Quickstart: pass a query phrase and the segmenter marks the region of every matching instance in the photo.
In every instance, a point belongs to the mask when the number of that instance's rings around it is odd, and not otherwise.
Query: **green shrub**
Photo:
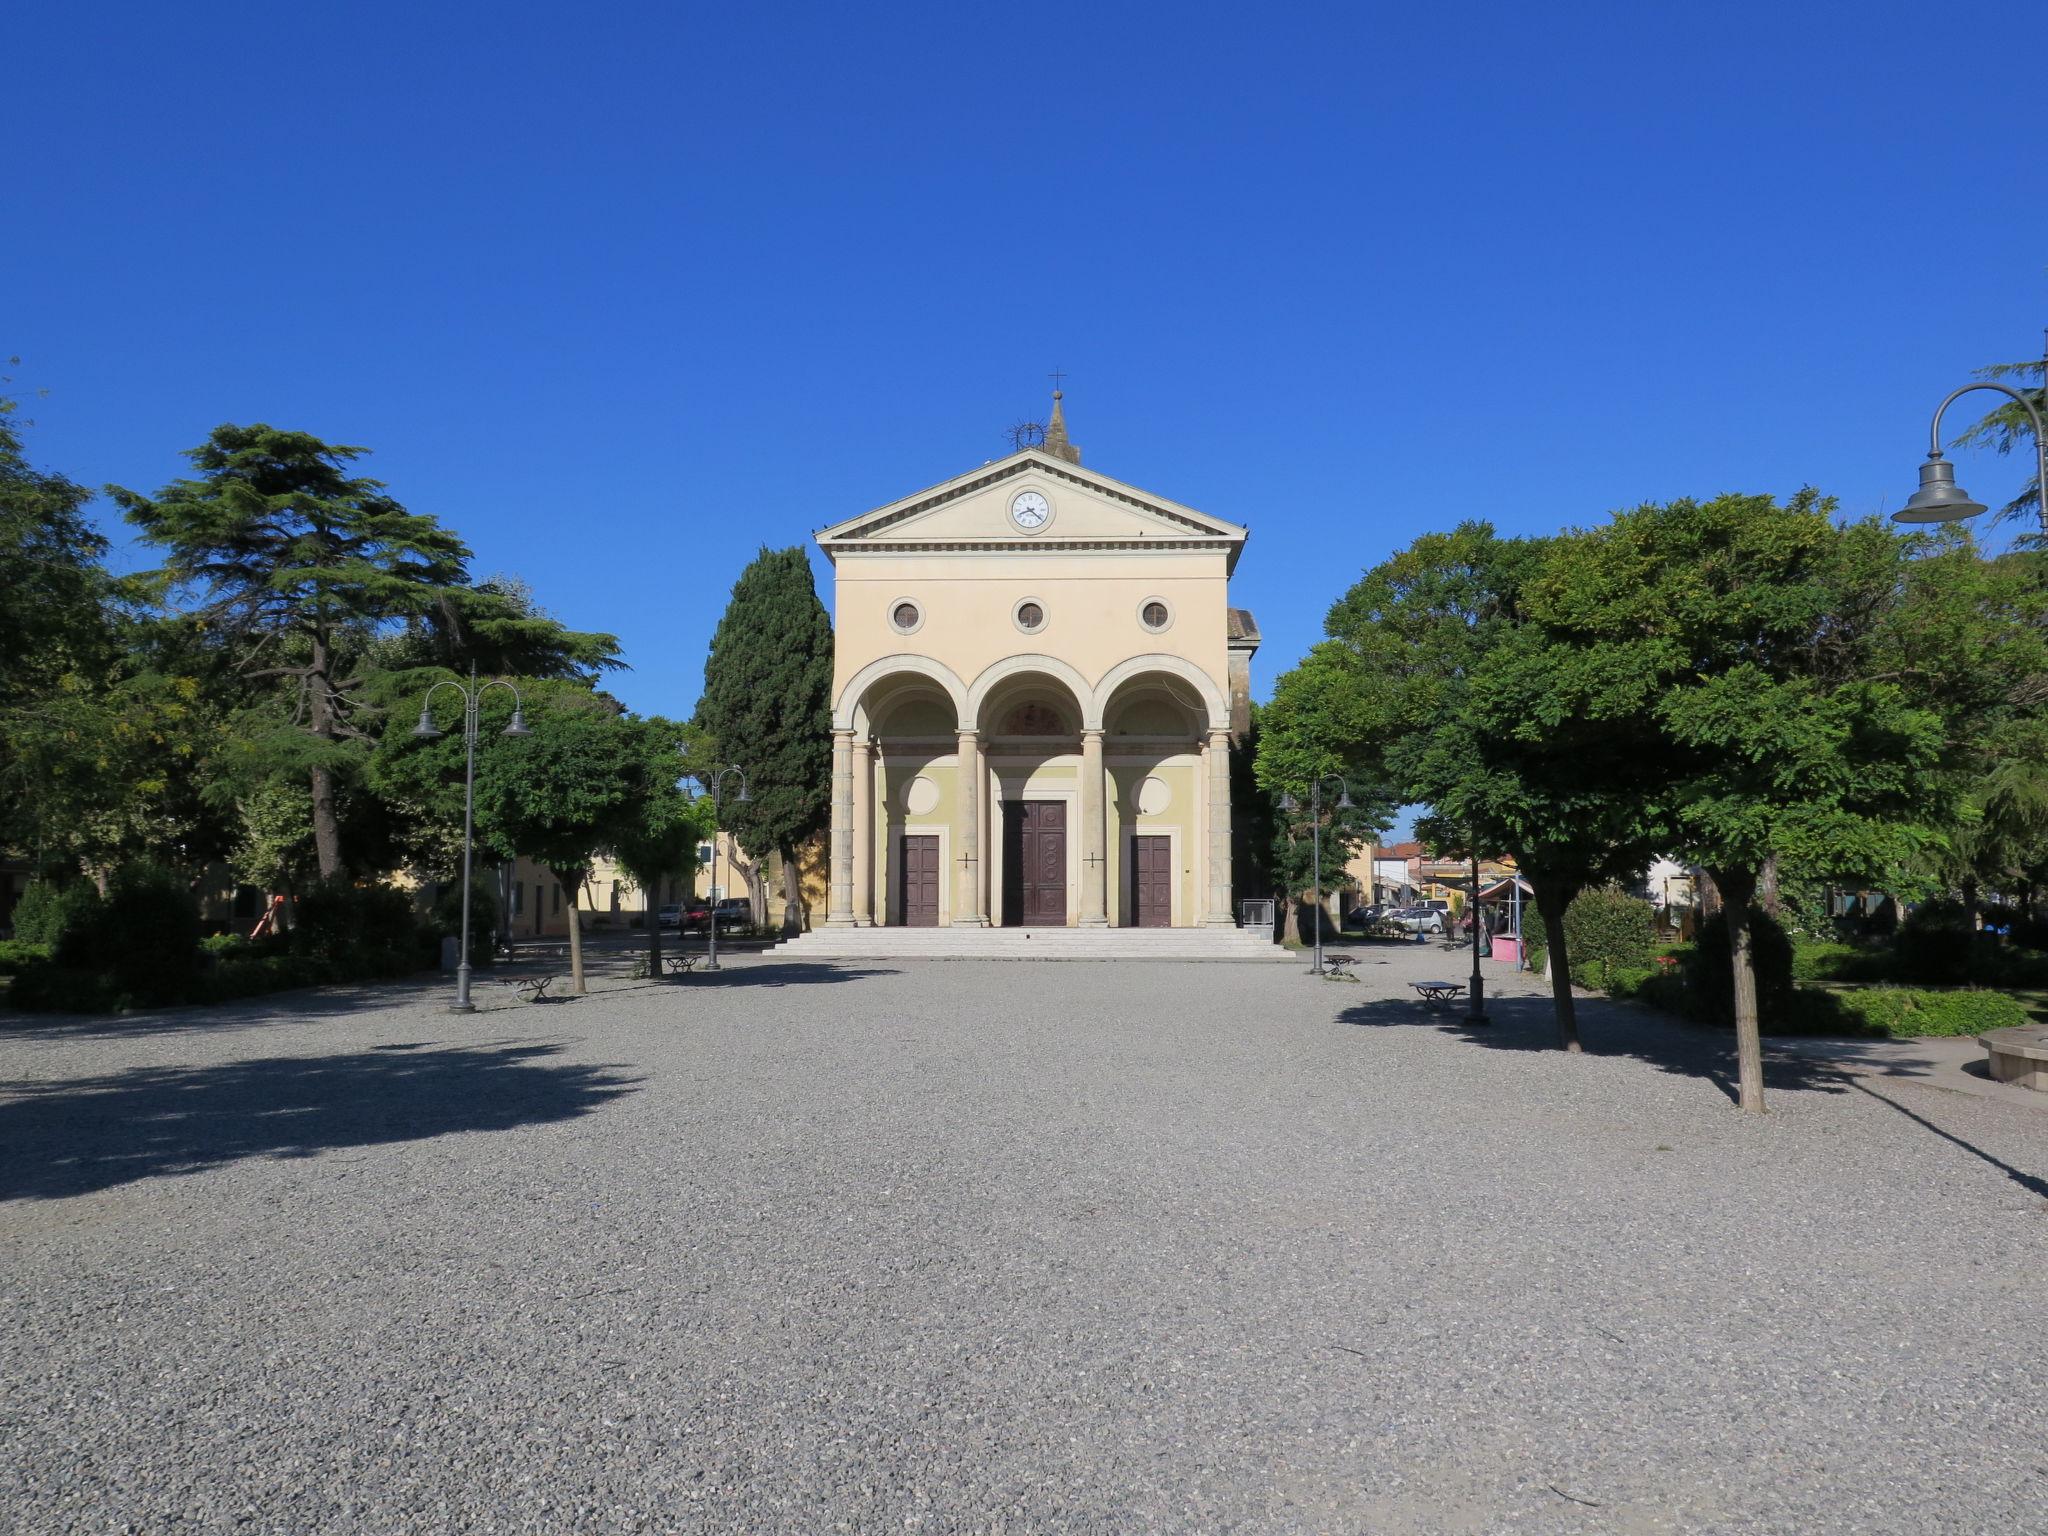
[[[1921,904],[1905,917],[1893,942],[1901,978],[1916,983],[1940,985],[1960,983],[1969,976],[1972,951],[1978,947],[1978,938],[1969,925],[1964,907],[1957,901],[1942,899]]]
[[[1533,902],[1524,903],[1521,916],[1521,930],[1525,945],[1526,960],[1532,972],[1543,972],[1547,961],[1547,940],[1541,914]]]
[[[494,959],[499,910],[497,896],[487,881],[479,878],[471,881],[470,962],[473,967],[491,964]],[[430,922],[436,936],[435,948],[437,964],[440,936],[459,937],[461,930],[461,884],[455,881],[445,889],[432,908]]]
[[[1734,983],[1726,913],[1722,910],[1701,924],[1691,948],[1680,956],[1692,1013],[1708,1022],[1732,1027],[1734,1020]],[[1750,912],[1751,944],[1760,1019],[1769,1020],[1784,1008],[1793,991],[1793,948],[1787,933],[1766,913],[1753,907]]]
[[[114,992],[128,1004],[147,1006],[183,1001],[200,966],[198,906],[184,882],[172,872],[150,863],[133,863],[117,869],[110,878],[107,897],[83,919],[69,927],[53,952],[56,966],[68,971],[103,973],[111,980]]]
[[[97,910],[101,899],[95,885],[83,880],[74,880],[62,885],[39,879],[31,881],[17,902],[12,920],[16,940],[54,947],[71,928],[86,920]]]
[[[0,941],[0,976],[14,976],[33,962],[48,960],[51,952],[49,945],[16,939]]]
[[[1654,909],[1647,901],[1613,887],[1582,892],[1565,911],[1564,926],[1573,983],[1590,989],[1606,990],[1614,970],[1647,968],[1655,948]]]
[[[322,964],[303,956],[277,953],[223,959],[200,980],[195,991],[195,1001],[222,1003],[289,989],[318,985],[334,978]]]
[[[1986,990],[1929,991],[1894,988],[1877,988],[1852,991],[1835,995],[1843,1010],[1871,1029],[1895,1036],[1972,1036],[1996,1029],[2029,1024],[2031,1016],[2018,1000],[2005,993]]]
[[[325,973],[346,981],[403,976],[435,963],[438,937],[426,931],[414,916],[411,897],[405,892],[383,885],[353,886],[339,881],[313,887],[299,898],[291,946],[292,954],[317,963]]]
[[[24,966],[5,994],[11,1007],[24,1011],[45,1012],[99,1013],[114,1011],[129,1004],[110,974],[94,971],[67,970],[52,961],[37,961]]]
[[[1800,943],[1795,946],[1793,957],[1793,976],[1796,981],[1825,981],[1879,983],[1896,979],[1898,972],[1897,958],[1889,948],[1872,948],[1844,943]]]

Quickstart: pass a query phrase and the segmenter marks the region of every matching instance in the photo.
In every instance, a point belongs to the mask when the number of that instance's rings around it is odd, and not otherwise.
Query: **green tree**
[[[367,690],[377,667],[376,644],[409,627],[445,637],[444,661],[515,653],[535,671],[610,664],[616,647],[610,636],[580,635],[532,618],[498,591],[480,591],[468,582],[466,547],[431,516],[410,512],[387,493],[382,482],[349,473],[364,450],[261,424],[221,427],[188,455],[199,474],[173,482],[151,498],[116,486],[108,489],[146,540],[164,551],[166,590],[189,600],[238,673],[278,690],[267,708],[244,713],[236,728],[266,775],[284,770],[304,777],[310,789],[314,848],[321,878],[335,878],[346,868],[339,786],[358,771],[374,737],[377,710]]]
[[[1290,907],[1292,928],[1302,942],[1313,942],[1313,931],[1304,931],[1305,921],[1322,922],[1320,905],[1312,919],[1301,898],[1311,887],[1314,849],[1311,786],[1319,779],[1340,778],[1352,805],[1340,810],[1335,786],[1325,782],[1321,851],[1324,888],[1329,890],[1346,863],[1388,826],[1393,806],[1380,757],[1388,723],[1383,694],[1373,691],[1351,652],[1337,642],[1322,642],[1296,667],[1276,678],[1272,700],[1260,709],[1252,774],[1273,828],[1268,856],[1274,880]],[[1297,803],[1292,813],[1279,807],[1283,794]]]
[[[681,762],[678,748],[686,738],[682,726],[657,718],[627,721],[630,746],[646,765],[646,793],[623,813],[612,833],[611,852],[616,861],[643,893],[649,977],[661,976],[661,940],[658,910],[663,882],[671,876],[680,878],[686,891],[696,866],[696,848],[713,833],[709,799],[691,800],[680,787]]]
[[[781,854],[785,888],[784,930],[792,933],[803,926],[797,846],[827,825],[830,798],[833,643],[830,619],[817,597],[809,562],[801,546],[772,551],[765,548],[740,576],[712,640],[697,720],[716,742],[722,759],[742,766],[750,797],[742,804],[728,798],[723,812],[727,828],[758,858],[771,848]]]
[[[646,801],[658,785],[633,727],[609,698],[563,686],[534,702],[526,712],[529,737],[497,741],[477,755],[476,818],[478,841],[501,857],[527,856],[551,871],[568,896],[572,990],[585,992],[580,905],[593,859],[641,823]],[[460,733],[456,700],[445,699],[449,718],[440,723],[452,736]]]
[[[1371,570],[1333,606],[1325,625],[1356,675],[1355,687],[1375,703],[1354,713],[1361,724],[1377,711],[1384,768],[1398,797],[1431,807],[1420,829],[1433,844],[1510,855],[1535,889],[1546,932],[1559,1044],[1579,1050],[1564,913],[1581,890],[1641,871],[1657,841],[1655,777],[1642,751],[1643,731],[1588,714],[1607,682],[1528,621],[1524,589],[1555,554],[1557,540],[1502,539],[1487,522],[1468,522],[1448,532],[1427,534]]]
[[[1613,727],[1618,740],[1653,725],[1660,744],[1646,762],[1664,782],[1673,851],[1692,857],[1712,875],[1727,905],[1742,1108],[1760,1113],[1764,1094],[1749,914],[1764,865],[1774,856],[1798,870],[1872,880],[1909,859],[1930,837],[1926,818],[1941,790],[1942,723],[1897,680],[1882,676],[1880,637],[1898,589],[1906,544],[1872,521],[1837,529],[1829,519],[1834,506],[1808,489],[1783,506],[1768,497],[1737,495],[1640,507],[1559,545],[1525,594],[1530,615],[1588,686],[1570,703],[1591,730]]]

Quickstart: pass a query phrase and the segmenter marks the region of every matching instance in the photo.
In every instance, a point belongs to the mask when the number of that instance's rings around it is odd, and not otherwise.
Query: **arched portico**
[[[1002,658],[965,683],[941,661],[912,653],[878,658],[848,680],[836,702],[830,925],[1231,926],[1228,706],[1215,679],[1187,659],[1167,654],[1131,655],[1093,683],[1065,659],[1032,651]]]

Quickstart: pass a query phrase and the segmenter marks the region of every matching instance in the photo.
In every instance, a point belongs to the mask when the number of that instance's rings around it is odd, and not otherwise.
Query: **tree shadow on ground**
[[[1597,999],[1579,998],[1576,1008],[1584,1054],[1637,1059],[1665,1072],[1709,1081],[1734,1102],[1739,1102],[1734,1034]],[[1339,1014],[1340,1022],[1371,1027],[1426,1026],[1484,1048],[1511,1051],[1557,1051],[1554,1005],[1547,997],[1488,998],[1488,1024],[1467,1024],[1462,1001],[1437,1011],[1409,999],[1379,999],[1348,1007]],[[1765,1039],[1765,1085],[1767,1090],[1840,1094],[1850,1090],[1855,1072],[1895,1077],[1921,1077],[1932,1064],[1924,1057],[1899,1056],[1894,1042],[1844,1039],[1833,1043],[1826,1058],[1775,1050],[1773,1040]]]
[[[425,972],[420,976],[393,981],[298,988],[227,1003],[182,1005],[120,1014],[0,1013],[0,1038],[73,1038],[186,1033],[224,1033],[299,1020],[330,1018],[336,1015],[417,1006],[423,994],[452,989],[452,980]]]
[[[1901,1054],[1898,1041],[1829,1039],[1825,1056],[1781,1049],[1768,1037],[1764,1042],[1766,1092],[1859,1093],[1884,1104],[1935,1135],[1996,1168],[2024,1190],[2048,1200],[2048,1181],[2020,1170],[1873,1087],[1868,1080],[1924,1078],[1933,1064],[1926,1056]],[[1638,1059],[1665,1072],[1704,1079],[1716,1085],[1732,1104],[1739,1102],[1733,1033],[1598,999],[1579,998],[1577,1012],[1585,1055]],[[1462,1003],[1437,1013],[1407,999],[1380,999],[1344,1009],[1339,1022],[1368,1027],[1426,1026],[1483,1048],[1512,1051],[1557,1051],[1555,1017],[1551,1000],[1544,997],[1489,998],[1489,1024],[1467,1024]]]
[[[97,1191],[152,1177],[195,1173],[248,1157],[310,1157],[326,1150],[423,1139],[453,1132],[503,1130],[579,1118],[637,1087],[641,1079],[620,1076],[612,1066],[551,1062],[561,1045],[528,1041],[438,1048],[415,1042],[338,1055],[262,1058],[201,1067],[141,1068],[98,1078],[0,1084],[0,1199],[50,1199]]]
[[[837,964],[826,962],[769,961],[725,966],[714,972],[700,969],[675,978],[673,982],[688,990],[730,987],[777,987],[794,985],[833,984],[901,973],[893,968]]]

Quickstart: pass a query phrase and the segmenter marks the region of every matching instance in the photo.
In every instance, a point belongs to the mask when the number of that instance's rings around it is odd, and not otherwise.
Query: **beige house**
[[[836,668],[828,926],[1234,926],[1229,762],[1235,717],[1240,729],[1257,626],[1228,602],[1228,581],[1247,537],[1246,529],[1082,467],[1057,392],[1045,442],[819,532],[818,543],[834,567]]]

